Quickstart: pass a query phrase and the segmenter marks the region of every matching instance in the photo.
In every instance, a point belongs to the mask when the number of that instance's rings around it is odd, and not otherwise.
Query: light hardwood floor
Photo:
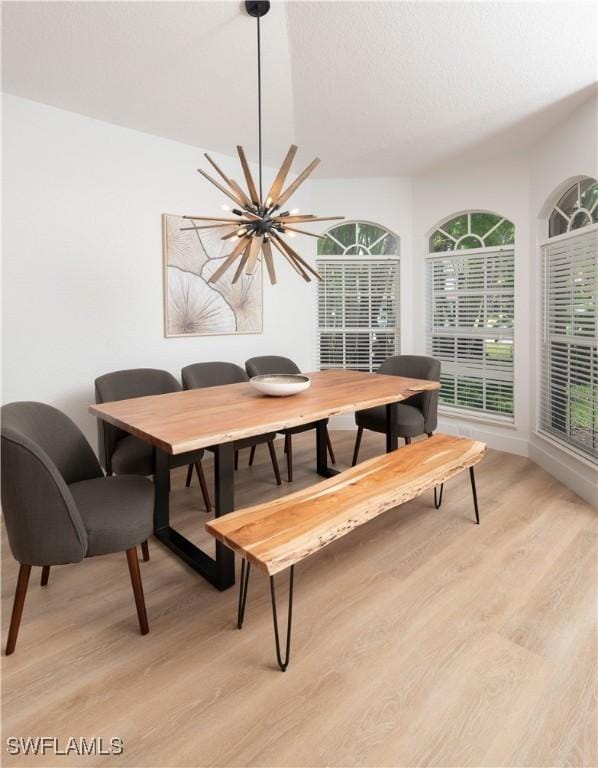
[[[597,532],[595,511],[529,460],[490,450],[476,471],[482,524],[475,526],[467,473],[447,484],[441,510],[434,510],[430,493],[380,517],[312,557],[296,571],[292,664],[284,675],[276,668],[267,578],[256,571],[250,585],[244,630],[235,629],[237,589],[218,593],[151,539],[151,562],[141,564],[151,634],[139,636],[125,556],[110,556],[52,569],[48,588],[39,587],[40,568],[33,571],[16,653],[2,660],[3,736],[120,737],[125,741],[121,757],[9,757],[2,743],[2,765],[231,766],[597,766],[596,643]],[[252,470],[243,452],[235,490],[239,506],[289,493],[288,483],[276,488],[265,446],[259,448]],[[173,474],[173,520],[187,535],[208,545],[198,487],[184,489],[184,469]],[[313,435],[295,438],[295,490],[315,482]],[[4,644],[17,570],[3,536],[2,607]],[[339,431],[331,435],[341,468],[350,462],[354,434]],[[383,452],[383,437],[365,433],[360,459]],[[282,464],[282,443],[276,442]],[[211,481],[211,460],[205,466]]]

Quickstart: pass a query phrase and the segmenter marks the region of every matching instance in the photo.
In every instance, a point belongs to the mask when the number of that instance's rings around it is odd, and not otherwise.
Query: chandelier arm
[[[306,261],[285,241],[277,235],[274,235],[275,239],[280,241],[280,243],[290,257],[294,259],[298,264],[313,275],[319,280],[323,280],[321,274],[316,270]]]
[[[243,206],[243,200],[228,190],[204,171],[201,169],[197,169],[200,174],[218,188],[222,193],[226,195],[236,203],[239,205]]]
[[[260,198],[257,192],[253,178],[242,146],[237,145],[237,150],[246,182],[251,200],[254,204],[259,206],[261,203]]]
[[[288,255],[277,240],[273,238],[271,241],[274,245],[297,273],[307,282],[311,282],[311,278],[309,276],[293,258]]]
[[[250,223],[252,222],[244,220],[241,218],[227,218],[208,216],[203,216],[183,215],[182,218],[190,220],[195,220],[215,222],[228,222],[236,224]]]
[[[251,241],[246,246],[242,257],[240,261],[234,276],[232,280],[232,284],[236,284],[241,276],[246,263],[249,257],[250,250],[251,246]]]
[[[291,145],[269,191],[265,204],[268,209],[272,204],[276,204],[284,183],[289,172],[292,163],[298,149],[297,145]]]
[[[277,201],[277,205],[282,205],[301,185],[308,177],[320,162],[320,158],[315,158],[293,182],[289,186],[279,197]]]
[[[237,227],[236,221],[235,224],[229,223],[214,224],[197,226],[181,227],[178,231],[197,231],[207,229],[218,228],[222,228]]]
[[[304,218],[297,216],[287,216],[285,217],[277,217],[277,221],[281,222],[282,224],[291,223],[297,223],[306,224],[314,222],[321,221],[342,220],[346,217],[342,216],[320,217],[315,216],[311,216],[308,218]]]
[[[326,239],[326,236],[293,227],[285,224],[284,227],[284,231],[288,231],[310,236],[322,239]]]
[[[262,250],[270,281],[273,286],[277,283],[276,276],[273,257],[271,247],[270,241],[268,239],[264,239],[262,246]]]
[[[258,257],[261,250],[263,239],[263,235],[257,235],[252,238],[251,247],[249,252],[249,256],[246,267],[246,274],[251,275],[254,273]]]
[[[212,275],[207,282],[216,282],[229,268],[238,257],[242,250],[250,245],[250,239],[246,236],[239,241],[231,253],[227,256],[225,261]]]
[[[227,176],[211,157],[208,153],[204,153],[204,155],[208,161],[220,176],[239,197],[241,202],[245,205],[251,205],[251,200],[238,184],[231,178]]]

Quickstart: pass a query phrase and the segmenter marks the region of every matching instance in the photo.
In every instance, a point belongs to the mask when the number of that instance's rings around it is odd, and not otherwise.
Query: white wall
[[[310,337],[300,319],[310,298],[310,288],[297,278],[285,262],[278,269],[280,283],[273,288],[264,280],[264,334],[257,335],[203,337],[164,339],[163,332],[161,213],[221,214],[222,195],[198,175],[195,168],[206,165],[202,150],[7,95],[3,100],[4,155],[3,282],[3,401],[30,399],[46,401],[66,411],[85,431],[95,447],[95,424],[86,407],[94,400],[93,381],[101,373],[122,368],[147,367],[165,368],[178,376],[183,365],[202,360],[221,359],[241,363],[254,354],[289,354],[305,369],[311,364]],[[221,165],[239,178],[238,161],[216,156]],[[293,197],[293,204],[306,210],[307,190]]]
[[[530,303],[535,309],[535,321],[532,325],[533,330],[540,328],[540,250],[539,245],[547,236],[547,218],[553,205],[569,182],[580,176],[591,176],[598,179],[598,95],[594,95],[577,109],[561,124],[535,145],[530,155],[530,216],[532,224],[532,239],[530,252],[533,280],[530,295]],[[533,331],[530,340],[530,380],[536,384],[531,387],[529,408],[532,419],[530,433],[529,454],[531,458],[594,505],[598,506],[598,471],[596,466],[555,445],[552,441],[536,432],[536,422],[539,368],[538,361],[539,340]]]

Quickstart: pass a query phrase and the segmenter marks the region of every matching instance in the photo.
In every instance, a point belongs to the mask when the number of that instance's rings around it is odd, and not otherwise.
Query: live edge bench
[[[474,467],[481,459],[485,450],[485,444],[465,438],[437,434],[430,438],[404,447],[399,450],[366,461],[318,484],[268,503],[232,512],[207,523],[206,528],[216,539],[242,556],[241,576],[238,613],[238,627],[242,628],[251,564],[270,575],[270,582],[277,661],[283,671],[288,667],[290,655],[294,566],[346,534],[386,511],[406,502],[433,488],[435,492],[435,506],[439,507],[442,499],[436,499],[436,487],[469,468],[476,522],[479,523]],[[286,647],[284,660],[281,653],[277,616],[274,575],[290,567],[290,579]]]

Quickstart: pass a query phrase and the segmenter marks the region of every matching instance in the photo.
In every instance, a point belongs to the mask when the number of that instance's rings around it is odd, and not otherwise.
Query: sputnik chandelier
[[[227,176],[206,152],[205,157],[227,186],[222,185],[203,170],[198,169],[199,173],[233,201],[237,206],[230,211],[235,217],[224,218],[205,216],[184,216],[185,219],[207,223],[180,228],[184,230],[197,230],[221,228],[225,231],[221,240],[236,240],[231,251],[208,281],[215,282],[238,260],[237,269],[231,282],[236,283],[244,272],[249,275],[254,274],[262,255],[272,284],[276,281],[272,244],[304,280],[311,281],[310,274],[321,280],[321,275],[289,245],[282,236],[289,232],[291,236],[302,234],[320,238],[325,237],[298,227],[315,222],[343,219],[343,216],[319,217],[281,209],[287,201],[308,177],[320,162],[319,158],[314,159],[285,189],[285,183],[298,148],[294,144],[290,147],[268,193],[264,199],[262,183],[261,77],[261,55],[260,18],[266,14],[270,7],[270,2],[257,0],[247,0],[244,4],[249,15],[257,19],[258,119],[259,191],[254,182],[243,148],[236,146],[247,187],[247,192],[235,181]]]

